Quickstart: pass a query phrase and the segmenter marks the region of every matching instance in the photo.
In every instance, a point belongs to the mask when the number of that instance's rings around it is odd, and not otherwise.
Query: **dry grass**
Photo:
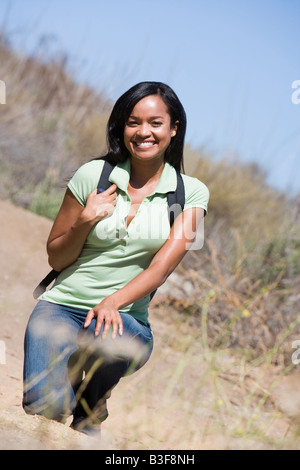
[[[184,285],[187,281],[191,287],[186,293],[183,289],[181,294],[173,296],[171,291],[159,299],[179,312],[183,317],[187,317],[192,325],[203,329],[203,306],[207,303],[205,318],[207,322],[207,334],[209,345],[215,350],[230,348],[243,352],[247,360],[266,361],[284,368],[291,363],[292,341],[300,337],[299,303],[300,277],[298,270],[299,247],[294,247],[293,254],[296,264],[292,265],[289,257],[275,254],[266,253],[270,248],[263,243],[250,252],[239,247],[240,240],[239,233],[235,230],[231,233],[230,244],[235,243],[238,256],[234,257],[224,244],[221,251],[214,240],[206,236],[205,247],[202,253],[190,252],[187,258],[177,270],[179,277],[176,284]]]
[[[105,147],[105,123],[111,106],[108,100],[86,87],[75,83],[67,72],[67,59],[63,56],[42,62],[41,58],[20,56],[11,50],[6,40],[0,34],[0,49],[1,79],[5,82],[7,91],[6,104],[1,107],[0,135],[1,197],[10,199],[17,204],[53,218],[60,204],[65,187],[65,180],[70,178],[81,162],[101,153]],[[47,201],[39,196],[48,193]]]

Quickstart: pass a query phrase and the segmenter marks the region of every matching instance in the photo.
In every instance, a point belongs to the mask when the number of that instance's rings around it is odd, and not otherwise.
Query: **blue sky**
[[[268,173],[268,182],[285,191],[294,192],[300,190],[300,104],[292,103],[293,82],[300,79],[300,0],[54,0],[0,0],[0,24],[16,46],[30,52],[36,51],[41,37],[46,38],[50,53],[66,52],[70,59],[70,66],[78,78],[105,92],[113,101],[132,85],[143,80],[163,81],[172,86],[184,105],[188,118],[187,141],[194,147],[201,147],[218,155],[237,154],[242,161],[256,162]],[[300,93],[293,97],[300,98]]]

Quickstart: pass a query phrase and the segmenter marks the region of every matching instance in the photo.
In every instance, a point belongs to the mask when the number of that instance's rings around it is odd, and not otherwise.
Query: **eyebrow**
[[[161,116],[151,116],[150,120],[151,119],[163,119],[163,117]],[[139,119],[139,118],[133,115],[130,115],[128,119]]]

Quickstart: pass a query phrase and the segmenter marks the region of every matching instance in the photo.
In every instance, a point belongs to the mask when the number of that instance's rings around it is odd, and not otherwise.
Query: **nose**
[[[150,135],[151,133],[149,126],[147,123],[145,123],[140,125],[137,131],[137,135],[144,138]]]

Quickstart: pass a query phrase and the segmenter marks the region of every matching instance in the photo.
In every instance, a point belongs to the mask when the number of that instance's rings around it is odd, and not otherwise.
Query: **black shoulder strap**
[[[185,192],[183,180],[181,175],[179,171],[176,171],[177,177],[177,186],[175,191],[167,193],[168,208],[168,212],[169,218],[170,226],[171,228],[176,217],[183,211],[185,202]],[[151,301],[157,290],[157,289],[150,294],[150,301]]]
[[[97,189],[98,194],[104,191],[110,187],[112,183],[109,180],[109,178],[110,174],[114,167],[115,166],[110,163],[111,162],[105,161],[100,177],[98,184]]]
[[[48,285],[50,285],[53,280],[58,276],[59,272],[52,269],[47,275],[39,284],[35,289],[33,292],[33,296],[35,300],[36,299],[43,293],[44,293]]]
[[[167,193],[168,206],[170,226],[172,226],[176,217],[183,211],[185,202],[185,192],[183,180],[181,175],[179,171],[176,171],[177,177],[177,186],[175,191]]]

